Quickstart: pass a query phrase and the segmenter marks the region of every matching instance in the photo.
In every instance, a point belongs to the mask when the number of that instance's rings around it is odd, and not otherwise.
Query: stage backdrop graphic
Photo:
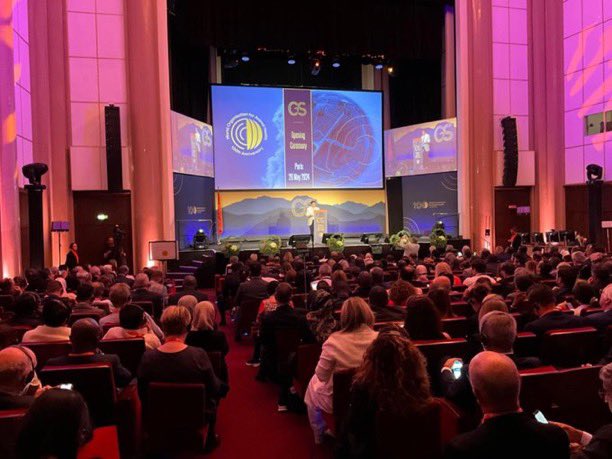
[[[221,192],[221,199],[223,210],[224,231],[222,237],[238,236],[247,237],[257,237],[271,235],[287,237],[293,234],[309,234],[305,212],[306,208],[312,199],[317,200],[320,208],[328,211],[328,231],[348,233],[385,232],[385,199],[384,190],[372,190],[350,191],[331,190],[329,191],[314,191],[306,193],[297,193],[293,191],[265,192],[260,193],[246,192]]]
[[[405,176],[455,171],[457,171],[457,121],[455,117],[443,120],[403,127],[385,131],[385,173],[386,177]]]
[[[194,235],[198,229],[203,229],[209,241],[213,232],[214,194],[214,179],[207,177],[203,177],[192,175],[173,173],[174,191],[174,199],[176,238],[178,240],[179,250],[189,249],[192,244]]]
[[[171,111],[171,133],[173,160],[173,172],[210,177],[214,177],[213,156],[213,139],[212,126],[176,112]]]
[[[383,188],[382,168],[382,97],[380,92],[320,90],[289,88],[226,86],[213,85],[212,90],[216,189],[221,190],[317,189]]]
[[[414,234],[428,235],[436,221],[442,221],[445,225],[446,231],[454,236],[458,236],[458,209],[457,186],[457,172],[452,172],[402,177],[403,215],[404,227]]]

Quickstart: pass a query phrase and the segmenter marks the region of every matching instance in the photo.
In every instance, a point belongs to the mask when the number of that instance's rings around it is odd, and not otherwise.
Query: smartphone
[[[73,390],[73,384],[71,383],[64,383],[57,386],[61,389],[66,390]]]
[[[548,421],[544,415],[540,410],[536,410],[533,414],[534,414],[535,419],[540,423],[544,424],[548,424]]]
[[[460,360],[455,360],[451,367],[452,372],[455,379],[459,379],[461,377],[463,364]]]

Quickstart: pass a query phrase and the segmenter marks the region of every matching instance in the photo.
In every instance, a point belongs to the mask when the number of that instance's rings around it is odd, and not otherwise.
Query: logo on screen
[[[294,116],[298,116],[303,117],[307,115],[306,104],[306,102],[302,102],[292,101],[288,104],[287,108],[289,115]]]
[[[434,138],[437,143],[446,142],[453,140],[454,136],[454,130],[455,126],[451,123],[447,122],[443,122],[438,124],[435,128],[434,133]]]
[[[263,147],[261,145],[264,140],[267,140],[267,131],[264,123],[258,116],[251,113],[241,113],[236,115],[227,123],[224,137],[232,143],[231,149],[236,153],[245,156],[250,156],[255,155],[262,151]]]

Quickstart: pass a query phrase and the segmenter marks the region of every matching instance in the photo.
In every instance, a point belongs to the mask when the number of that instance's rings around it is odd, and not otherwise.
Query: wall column
[[[131,135],[133,162],[132,181],[132,198],[135,270],[153,264],[148,258],[148,249],[149,241],[174,239],[174,216],[171,155],[168,44],[166,8],[166,0],[132,0],[125,2],[126,14],[128,80],[131,126]]]

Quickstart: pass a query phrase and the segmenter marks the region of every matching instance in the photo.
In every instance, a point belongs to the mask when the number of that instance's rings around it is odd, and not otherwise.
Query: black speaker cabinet
[[[109,105],[105,107],[105,130],[106,146],[107,178],[109,191],[123,191],[122,176],[122,163],[121,140],[120,115],[119,107],[113,105]]]
[[[503,186],[508,187],[512,187],[516,186],[518,171],[518,143],[516,118],[510,117],[506,117],[501,120],[501,124],[503,129],[504,156],[503,181]]]

